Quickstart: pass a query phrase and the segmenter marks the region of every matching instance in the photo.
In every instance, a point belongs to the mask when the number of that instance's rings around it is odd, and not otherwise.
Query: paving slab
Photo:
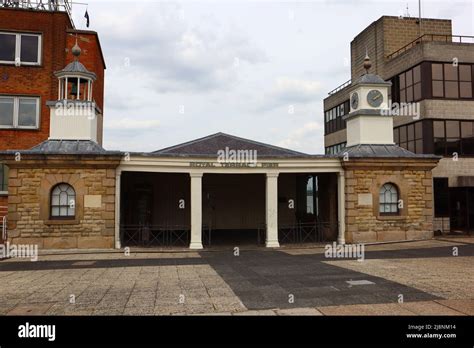
[[[37,304],[19,305],[14,308],[8,312],[8,315],[29,316],[27,315],[42,315],[46,314],[49,309],[53,306],[53,303],[46,303],[44,304]]]
[[[303,308],[297,308],[277,309],[275,314],[279,315],[300,316],[319,316],[323,315],[320,311],[315,308],[301,307]]]
[[[417,301],[413,302],[407,302],[399,304],[399,306],[414,313],[418,315],[434,315],[438,316],[451,315],[463,315],[459,311],[452,309],[441,304],[435,301]]]
[[[268,309],[266,310],[250,310],[242,312],[237,312],[233,313],[233,315],[240,316],[274,316],[276,315],[276,311],[274,310]]]
[[[444,306],[448,307],[457,311],[464,314],[472,316],[474,315],[474,300],[472,299],[448,299],[444,300],[439,300],[435,301],[437,302]],[[472,287],[471,290],[472,292]]]
[[[177,315],[233,313],[252,315],[336,315],[398,315],[403,314],[442,315],[474,315],[472,280],[474,276],[474,245],[471,239],[454,239],[432,240],[402,243],[366,245],[366,261],[325,259],[322,247],[243,250],[237,258],[230,251],[175,252],[134,252],[129,256],[119,253],[87,252],[72,254],[63,251],[60,255],[41,254],[40,260],[34,263],[16,259],[3,260],[0,264],[0,314],[35,313],[53,315],[132,315]],[[75,295],[76,305],[69,304],[70,295]],[[453,247],[459,248],[459,256],[453,256]],[[179,303],[179,295],[184,295],[184,304]],[[396,302],[401,294],[405,303]]]
[[[397,304],[371,304],[369,305],[363,304],[359,305],[332,306],[324,307],[317,307],[316,309],[325,315],[348,316],[385,315],[393,316],[402,315],[408,315],[406,316],[414,315],[414,313],[408,310],[403,308]]]

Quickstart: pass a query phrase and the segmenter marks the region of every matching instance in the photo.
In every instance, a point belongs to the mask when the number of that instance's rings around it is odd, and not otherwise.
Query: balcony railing
[[[424,42],[441,42],[458,44],[463,43],[474,43],[474,36],[458,35],[429,34],[424,34],[396,51],[388,55],[386,59],[392,59],[410,49],[415,46]]]
[[[67,13],[71,21],[74,25],[72,17],[72,3],[68,0],[0,0],[0,7],[11,8],[16,8],[33,10],[52,11],[62,11]]]
[[[330,95],[334,94],[351,85],[352,81],[350,79],[339,86],[329,92],[328,91],[328,95]]]

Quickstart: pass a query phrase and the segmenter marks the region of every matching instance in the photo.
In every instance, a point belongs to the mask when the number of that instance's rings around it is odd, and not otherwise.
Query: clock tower
[[[350,113],[346,116],[347,140],[346,147],[364,144],[365,145],[393,145],[393,120],[388,108],[388,90],[392,83],[383,80],[380,76],[368,73],[371,66],[370,58],[366,55],[364,62],[364,66],[366,73],[356,80],[349,91],[350,95]]]

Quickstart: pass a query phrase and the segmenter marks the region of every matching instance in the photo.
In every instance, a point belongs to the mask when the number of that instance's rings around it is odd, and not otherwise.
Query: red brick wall
[[[7,196],[0,196],[0,207],[5,207],[7,206],[8,198]],[[3,217],[2,213],[2,209],[0,209],[0,218]]]
[[[49,135],[49,119],[50,109],[46,105],[46,101],[57,100],[58,90],[58,82],[53,72],[63,69],[73,58],[69,49],[74,45],[75,37],[73,33],[67,32],[73,29],[66,13],[17,9],[0,9],[0,30],[22,31],[42,33],[42,65],[38,67],[16,67],[12,65],[0,64],[0,94],[34,95],[41,97],[40,126],[38,130],[6,130],[0,129],[0,150],[13,149],[25,149],[30,148],[47,139]],[[92,32],[79,34],[79,44],[82,49],[81,62],[89,69],[97,74],[99,81],[94,84],[94,96],[100,108],[103,109],[103,89],[104,65],[102,61],[100,48],[96,34]]]

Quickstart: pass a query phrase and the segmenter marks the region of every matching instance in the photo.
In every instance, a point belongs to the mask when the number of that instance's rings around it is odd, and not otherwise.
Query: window
[[[345,148],[346,144],[346,142],[342,143],[341,143],[326,147],[325,149],[325,153],[330,155],[334,155],[339,153],[340,152]]]
[[[16,128],[35,129],[39,127],[39,97],[32,97],[0,96],[0,128]]]
[[[17,61],[24,65],[41,65],[41,35],[37,34],[26,34],[4,32],[0,32],[0,63],[13,64]]]
[[[402,147],[418,154],[429,153],[444,156],[452,156],[454,152],[461,156],[474,156],[474,121],[466,120],[432,120],[426,119],[407,125],[405,125],[394,128],[394,142],[398,145]]]
[[[399,94],[400,102],[410,102],[417,101],[421,99],[421,69],[420,65],[419,65],[399,75]]]
[[[381,215],[398,215],[399,212],[398,207],[398,196],[399,196],[397,187],[393,184],[387,183],[381,187],[379,195],[379,211]]]
[[[308,222],[313,221],[318,218],[319,212],[318,185],[318,176],[314,174],[299,174],[296,178],[296,199],[297,197],[296,209],[297,219],[301,222]]]
[[[466,155],[474,155],[474,122],[470,121],[462,121],[461,124],[461,147],[462,149],[461,154]]]
[[[63,183],[57,185],[52,189],[51,194],[51,219],[73,219],[75,216],[75,204],[76,196],[75,191],[71,185]]]
[[[398,127],[394,129],[394,142],[398,145],[414,153],[420,154],[423,153],[423,121],[419,121],[411,124]]]
[[[471,98],[473,97],[472,90],[472,66],[470,65],[459,65],[459,70],[460,92],[460,97],[463,98]]]
[[[7,192],[8,190],[8,167],[5,165],[0,163],[0,193]]]
[[[318,216],[318,178],[315,174],[306,176],[305,189],[305,213],[314,217]]]
[[[472,65],[466,64],[460,64],[456,66],[451,63],[434,63],[431,65],[432,73],[432,96],[435,97],[455,99],[473,99],[472,87],[473,89],[472,80]]]
[[[474,121],[444,120],[435,120],[433,123],[434,153],[438,155],[448,156],[452,156],[455,151],[459,155],[466,155],[470,156],[474,155]]]
[[[309,214],[314,214],[315,209],[314,208],[314,178],[315,177],[311,176],[307,179],[306,190],[306,213]]]
[[[348,100],[330,109],[325,111],[325,134],[329,134],[346,128],[346,121],[342,118],[350,112],[349,104]]]
[[[435,217],[449,217],[449,189],[448,178],[434,178],[433,184],[434,190],[434,203]]]

